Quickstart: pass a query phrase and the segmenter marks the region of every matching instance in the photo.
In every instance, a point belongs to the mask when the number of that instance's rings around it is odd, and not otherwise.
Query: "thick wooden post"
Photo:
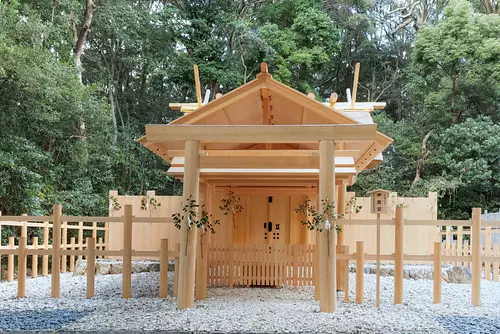
[[[198,243],[196,251],[196,287],[195,291],[197,300],[202,300],[206,299],[207,293],[207,272],[208,260],[207,254],[208,248],[206,247],[209,242],[210,231],[205,231],[205,232],[198,228]],[[210,187],[204,183],[199,186],[199,193],[200,215],[202,210],[206,211],[210,214],[208,199],[208,192],[210,191]],[[231,270],[231,266],[229,264],[229,270]]]
[[[131,283],[132,251],[132,205],[124,205],[124,223],[123,256],[122,293],[122,297],[127,299],[131,297]]]
[[[342,184],[337,186],[338,191],[337,198],[338,198],[336,203],[337,209],[338,214],[341,215],[345,214],[346,200],[346,186],[343,182]],[[338,261],[336,269],[337,269],[337,273],[336,277],[337,281],[337,290],[344,291],[344,282],[346,275],[345,271],[347,270],[347,278],[348,276],[348,265],[346,268],[343,261]],[[339,227],[340,225],[341,231],[337,235],[337,245],[341,246],[345,245],[344,238],[344,227],[342,224],[343,216],[339,216],[338,221]]]
[[[174,297],[178,297],[179,276],[180,258],[179,259],[180,254],[180,245],[179,242],[176,246],[176,251],[179,255],[175,257],[174,264]]]
[[[319,276],[320,286],[320,312],[334,313],[336,309],[336,247],[337,233],[335,227],[335,221],[332,221],[330,231],[324,231],[319,234],[321,241],[320,240],[319,264],[320,278]],[[335,164],[334,160],[335,156],[333,140],[322,140],[319,145],[320,157],[319,190],[319,197],[318,199],[320,210],[324,210],[322,200],[327,199],[332,202],[335,198]]]
[[[32,277],[35,278],[37,277],[38,269],[38,255],[33,254],[32,257]],[[33,249],[36,250],[38,249],[38,237],[33,237],[32,241]]]
[[[482,269],[481,255],[482,250],[480,238],[481,228],[481,208],[473,208],[472,213],[472,225],[471,238],[472,242],[471,246],[472,264],[472,304],[480,307],[480,287],[481,283]]]
[[[44,250],[48,250],[49,248],[49,222],[45,220],[44,224],[43,235],[43,246]],[[42,258],[42,276],[48,276],[48,268],[49,266],[48,255],[43,255]]]
[[[13,254],[9,254],[8,256],[7,275],[7,281],[11,282],[14,278],[14,256]],[[9,249],[15,249],[15,241],[14,237],[8,237],[8,241]]]
[[[59,204],[55,204],[53,207],[53,229],[52,252],[52,260],[51,283],[51,298],[60,298],[60,264],[61,256],[60,258],[61,238],[61,224],[62,206]]]
[[[27,238],[23,236],[19,238],[18,259],[18,297],[21,298],[25,297],[26,293],[26,278],[27,264],[26,266],[27,258],[26,250],[27,242]]]
[[[442,275],[442,242],[435,242],[434,245],[434,283],[433,298],[434,304],[440,304],[442,295],[441,291],[442,287],[441,285]]]
[[[161,239],[160,254],[160,286],[159,297],[162,298],[166,298],[168,295],[168,239]]]
[[[403,300],[403,284],[404,252],[403,246],[404,244],[404,207],[397,207],[395,217],[395,247],[394,288],[394,304],[402,304]]]
[[[86,298],[89,299],[94,297],[95,289],[95,263],[96,259],[95,238],[90,238],[90,236],[87,240],[87,283]]]
[[[186,215],[182,222],[180,237],[181,248],[180,257],[179,286],[177,305],[179,309],[192,308],[194,301],[195,280],[197,228],[193,226],[189,229],[188,217]],[[200,142],[196,140],[187,140],[185,143],[185,157],[183,189],[183,206],[191,200],[198,202],[199,194],[199,148]],[[192,208],[197,212],[199,208]]]
[[[356,302],[359,304],[363,304],[364,298],[364,241],[357,241],[356,244]]]

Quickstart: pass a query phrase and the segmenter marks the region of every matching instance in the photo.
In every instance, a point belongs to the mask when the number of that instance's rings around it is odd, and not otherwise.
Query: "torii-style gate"
[[[245,184],[249,183],[261,186],[314,186],[318,188],[318,205],[322,205],[321,198],[335,198],[336,184],[340,185],[345,197],[345,185],[355,183],[357,173],[373,163],[377,156],[393,140],[376,131],[376,124],[363,124],[274,80],[267,72],[267,66],[263,66],[256,79],[233,91],[168,124],[146,125],[146,135],[138,141],[155,153],[170,161],[176,156],[183,157],[183,167],[172,167],[169,173],[183,180],[183,197],[185,201],[191,198],[199,202],[200,183],[224,185]],[[336,308],[336,255],[337,233],[321,232],[317,241],[319,252],[319,277],[316,281],[319,285],[320,308],[321,312],[334,312]],[[178,309],[191,308],[194,300],[197,247],[197,229],[189,230],[186,217],[181,226],[181,247],[180,260],[178,295]],[[200,279],[196,278],[197,295],[206,296],[206,280],[202,272]],[[338,156],[346,158],[349,162],[336,160],[336,151]],[[363,103],[363,111],[367,104]]]

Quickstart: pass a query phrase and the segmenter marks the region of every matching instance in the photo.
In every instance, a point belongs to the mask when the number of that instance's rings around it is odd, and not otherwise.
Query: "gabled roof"
[[[257,78],[230,92],[169,123],[169,125],[228,125],[232,126],[247,125],[340,125],[374,124],[368,112],[353,112],[350,118],[348,112],[340,112],[274,79],[266,72],[258,74]],[[318,142],[300,142],[263,144],[256,138],[255,143],[227,142],[202,142],[201,151],[216,152],[218,157],[228,156],[220,152],[234,152],[238,156],[245,156],[247,151],[249,156],[259,156],[259,149],[266,156],[274,155],[269,151],[276,151],[276,156],[302,156],[303,152],[318,152]],[[357,173],[364,169],[378,164],[381,160],[381,153],[393,140],[380,132],[376,132],[374,141],[352,141],[336,142],[336,148],[338,156],[351,157],[354,164],[350,167]],[[171,143],[160,143],[150,140],[145,136],[138,141],[160,156],[171,161],[176,156],[183,156],[183,146]],[[241,161],[237,159],[225,159],[225,161]],[[236,166],[219,166],[233,168]],[[180,172],[175,169],[174,174]]]

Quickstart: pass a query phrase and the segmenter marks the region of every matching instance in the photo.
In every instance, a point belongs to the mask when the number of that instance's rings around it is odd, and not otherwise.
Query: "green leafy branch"
[[[151,197],[146,195],[141,197],[141,210],[146,210],[151,207],[155,209],[159,207],[161,207],[161,203],[154,197]]]
[[[110,195],[109,198],[109,199],[111,202],[111,203],[113,210],[117,211],[121,209],[121,206],[118,200],[115,196]]]
[[[235,194],[234,192],[230,191],[229,192],[229,197],[227,198],[223,198],[221,201],[221,206],[219,206],[219,210],[223,211],[224,215],[229,215],[227,214],[232,213],[233,226],[236,228],[236,223],[235,216],[240,213],[244,210],[244,208],[240,203],[240,197]]]
[[[337,223],[337,216],[336,209],[334,201],[330,201],[328,196],[321,200],[323,211],[318,211],[315,206],[312,205],[309,197],[306,197],[306,200],[300,204],[298,208],[294,210],[297,213],[306,215],[307,219],[300,222],[304,225],[311,231],[316,230],[320,232],[326,231],[330,231],[332,226],[334,226],[337,233],[341,231],[340,227]]]
[[[191,195],[187,204],[183,205],[182,210],[182,214],[178,213],[172,214],[173,221],[176,228],[180,229],[183,220],[187,217],[188,226],[188,230],[191,230],[193,227],[200,228],[205,232],[209,231],[214,234],[215,232],[215,225],[220,225],[220,220],[212,220],[212,215],[209,215],[207,211],[204,210],[205,205],[200,206],[194,199],[193,200]],[[197,208],[201,209],[201,213],[196,210]]]
[[[359,213],[361,210],[363,206],[357,206],[356,203],[357,198],[354,196],[352,196],[346,204],[345,214],[351,213],[356,212],[354,213]]]

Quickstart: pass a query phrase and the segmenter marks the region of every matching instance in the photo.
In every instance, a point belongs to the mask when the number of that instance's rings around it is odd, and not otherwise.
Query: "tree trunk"
[[[452,122],[454,123],[458,123],[459,119],[458,115],[455,110],[455,103],[456,89],[456,85],[457,75],[454,74],[451,76],[452,80],[452,84],[451,101],[451,110]]]
[[[430,153],[431,152],[427,150],[427,143],[429,139],[433,132],[433,130],[430,130],[424,137],[422,143],[421,149],[421,153],[419,159],[417,163],[417,169],[416,167],[415,177],[412,183],[412,187],[413,186],[418,183],[421,179],[421,174],[423,167],[423,163]]]
[[[81,59],[82,54],[87,37],[88,32],[92,21],[94,6],[93,0],[86,0],[86,7],[84,17],[83,25],[78,35],[78,38],[76,42],[75,49],[75,62],[78,79],[82,84],[82,71],[83,71]]]

